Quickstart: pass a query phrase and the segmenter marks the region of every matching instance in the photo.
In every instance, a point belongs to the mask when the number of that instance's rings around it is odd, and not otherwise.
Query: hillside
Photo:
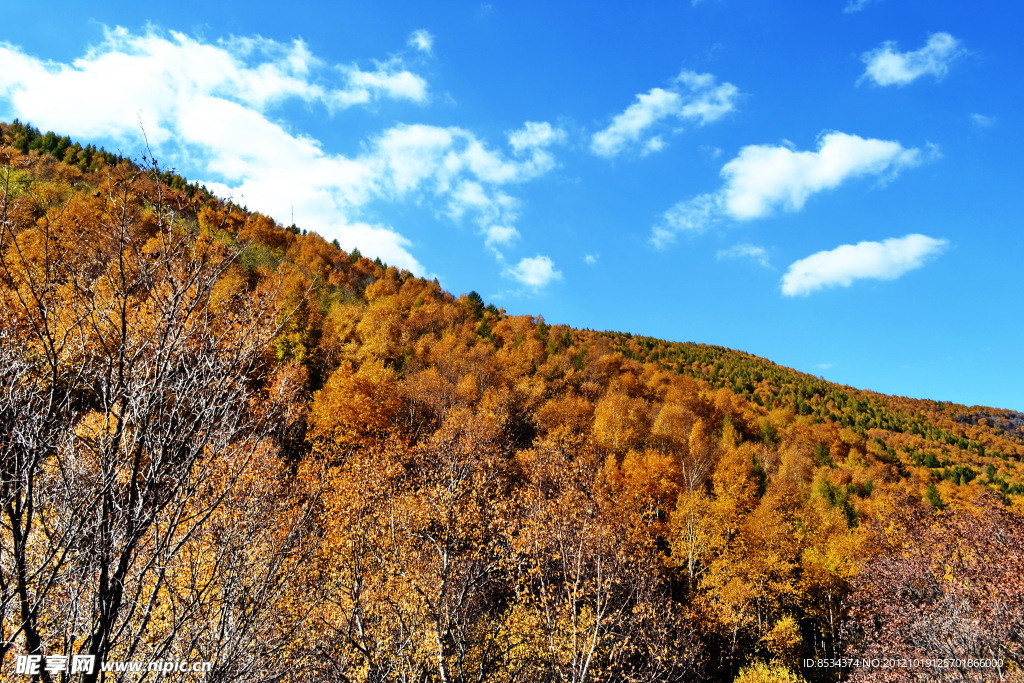
[[[212,661],[211,681],[665,681],[916,680],[944,674],[912,667],[887,670],[805,663],[855,657],[954,660],[965,681],[1019,675],[1024,656],[1024,468],[1024,414],[894,397],[830,383],[736,350],[547,324],[541,317],[511,316],[472,293],[454,296],[438,285],[214,197],[179,176],[18,124],[0,126],[0,442],[3,458],[0,577],[0,669],[8,671],[18,654],[93,654],[101,660]],[[999,672],[960,660],[1000,660]]]

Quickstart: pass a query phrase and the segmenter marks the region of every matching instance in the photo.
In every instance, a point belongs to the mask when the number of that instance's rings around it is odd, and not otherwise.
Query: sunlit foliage
[[[0,127],[0,671],[8,672],[16,654],[92,654],[108,659],[215,661],[212,681],[833,681],[850,671],[802,666],[803,660],[852,656],[1002,657],[1004,673],[1018,672],[1021,660],[1020,511],[1024,488],[1024,416],[1007,411],[896,398],[840,386],[732,350],[551,325],[539,317],[510,316],[473,293],[455,297],[437,285],[213,197],[175,175],[18,124]]]

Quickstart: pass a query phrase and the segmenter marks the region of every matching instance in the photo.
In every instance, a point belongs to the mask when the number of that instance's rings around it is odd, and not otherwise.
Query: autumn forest
[[[838,681],[1024,680],[1024,413],[888,396],[834,384],[728,348],[551,325],[541,317],[510,316],[473,292],[456,296],[428,281],[216,197],[146,157],[132,161],[17,122],[0,126],[0,676],[13,681],[17,656],[94,654],[99,661],[211,661],[210,681],[475,682]],[[38,681],[157,680],[161,675],[41,670]],[[850,665],[857,660],[919,661],[917,666]]]

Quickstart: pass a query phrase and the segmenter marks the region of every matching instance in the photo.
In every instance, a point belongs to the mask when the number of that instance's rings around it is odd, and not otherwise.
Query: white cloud
[[[972,122],[980,128],[988,128],[993,127],[996,123],[996,118],[992,116],[988,116],[977,113],[972,113],[970,116]]]
[[[667,145],[661,136],[653,136],[645,142],[641,151],[641,156],[646,156],[650,154],[662,151]]]
[[[552,146],[565,143],[567,135],[564,129],[554,127],[549,122],[540,122],[530,121],[525,123],[523,128],[506,133],[514,154],[525,161],[520,163],[524,174],[540,175],[554,168],[556,164],[555,159],[549,150]]]
[[[517,154],[533,149],[544,148],[556,143],[564,142],[566,135],[564,130],[555,128],[548,122],[531,122],[526,123],[523,128],[512,131],[507,134],[510,145]]]
[[[348,244],[359,246],[363,253],[379,257],[386,263],[422,275],[426,275],[426,269],[408,252],[413,243],[399,233],[387,227],[370,225],[362,222],[354,223],[336,223],[330,233],[343,245]]]
[[[678,202],[663,214],[661,221],[653,227],[651,241],[657,248],[664,248],[674,241],[676,234],[682,232],[697,233],[702,232],[721,220],[725,214],[719,194],[702,194],[688,200]]]
[[[649,130],[667,118],[692,122],[702,125],[715,121],[735,109],[740,94],[738,88],[730,83],[716,84],[714,76],[684,70],[672,82],[668,88],[654,88],[646,93],[637,94],[635,103],[613,118],[609,126],[593,134],[591,141],[591,149],[594,154],[608,158],[613,157],[632,147],[637,147],[642,155],[662,150],[666,144],[661,135],[650,135]]]
[[[837,187],[847,180],[864,176],[875,176],[888,180],[921,161],[920,149],[905,148],[898,142],[864,138],[854,135],[833,131],[824,133],[819,137],[816,151],[798,151],[784,145],[752,145],[742,148],[739,154],[723,166],[720,173],[725,182],[717,192],[704,194],[677,203],[663,215],[662,221],[653,228],[652,241],[657,247],[665,247],[680,232],[701,232],[726,219],[742,221],[765,217],[777,210],[799,211],[812,195]]]
[[[492,225],[486,229],[486,245],[489,247],[500,245],[506,246],[511,244],[520,237],[519,233],[514,227],[499,225]]]
[[[430,54],[432,51],[434,40],[434,36],[425,29],[420,29],[411,33],[408,39],[407,44],[423,53]]]
[[[584,256],[584,262],[588,265],[596,265],[599,259],[600,255],[595,253],[589,253]]]
[[[486,245],[493,249],[511,244],[520,234],[512,225],[518,217],[519,201],[502,190],[503,185],[522,183],[540,176],[554,167],[556,161],[547,148],[564,140],[565,132],[546,123],[528,122],[523,128],[508,135],[513,152],[511,157],[487,146],[469,131],[456,127],[439,127],[419,124],[394,126],[373,139],[361,161],[374,170],[382,191],[395,198],[406,196],[433,196],[442,200],[448,216],[454,220],[470,218],[486,238]]]
[[[800,210],[811,195],[836,187],[848,178],[866,175],[881,175],[887,172],[896,172],[919,162],[919,150],[904,148],[897,142],[866,138],[832,131],[820,137],[817,152],[795,151],[785,146],[753,145],[744,147],[737,157],[724,165],[720,173],[726,181],[723,200],[729,215],[741,220],[767,216],[776,206],[792,211]]]
[[[505,275],[535,290],[541,289],[553,281],[562,280],[562,273],[556,269],[552,260],[548,256],[538,255],[537,256],[524,258],[516,265],[508,268],[504,271]]]
[[[509,158],[499,151],[489,148],[471,132],[457,127],[441,127],[422,124],[401,124],[385,131],[372,141],[370,155],[384,164],[394,187],[399,192],[414,189],[428,181],[434,184],[435,191],[447,193],[460,177],[470,175],[480,182],[494,185],[525,182],[545,173],[553,167],[554,161],[545,148],[555,140],[539,142],[515,149],[517,158]]]
[[[679,114],[682,119],[695,119],[701,125],[713,122],[735,109],[736,101],[740,94],[738,88],[732,84],[727,82],[720,85],[716,85],[714,76],[710,74],[699,74],[695,72],[683,70],[675,81],[676,87],[682,86],[689,91],[689,97],[684,97],[684,104]]]
[[[647,92],[636,96],[637,102],[631,105],[622,113],[614,117],[612,123],[606,128],[593,134],[591,144],[592,151],[600,156],[611,157],[622,151],[628,144],[638,141],[649,127],[660,120],[673,115],[681,108],[681,94],[659,88],[655,88]]]
[[[888,41],[876,48],[862,55],[862,61],[867,65],[865,72],[857,82],[869,80],[880,86],[898,85],[903,86],[925,75],[930,75],[941,81],[946,75],[952,63],[967,52],[960,41],[947,32],[941,32],[930,35],[924,47],[914,51],[902,53],[896,51],[896,42]]]
[[[365,104],[382,98],[403,99],[422,104],[428,100],[426,81],[418,75],[404,69],[400,60],[393,59],[385,62],[378,62],[374,71],[364,71],[355,65],[342,66],[338,69],[346,76],[348,87],[334,92],[330,98],[329,103],[334,106],[344,108],[359,104]]]
[[[21,118],[41,127],[84,139],[110,138],[133,149],[141,146],[140,119],[156,154],[171,165],[204,169],[205,177],[193,177],[217,192],[288,223],[292,220],[329,238],[423,275],[427,271],[411,253],[412,242],[393,228],[366,218],[375,199],[427,201],[453,220],[469,216],[490,248],[511,244],[519,234],[514,225],[519,202],[501,187],[534,179],[556,166],[549,147],[563,141],[566,133],[545,123],[531,122],[509,136],[510,152],[491,148],[466,129],[416,125],[394,126],[365,141],[361,154],[348,156],[327,152],[317,140],[287,129],[271,115],[273,107],[293,99],[331,109],[388,98],[421,102],[428,98],[426,83],[393,58],[366,71],[354,65],[333,67],[316,58],[303,42],[280,43],[257,36],[207,42],[177,33],[164,34],[151,30],[140,36],[118,27],[105,33],[104,41],[70,64],[42,61],[9,44],[0,44],[0,117]]]
[[[767,251],[762,247],[750,244],[738,244],[727,249],[719,250],[716,254],[717,259],[747,259],[752,261],[763,267],[767,268],[771,267]]]
[[[157,144],[177,136],[176,121],[196,98],[213,97],[232,101],[260,111],[291,98],[333,106],[347,106],[384,97],[421,101],[426,98],[425,82],[393,61],[381,64],[373,71],[363,71],[355,66],[342,67],[343,80],[331,88],[328,77],[320,78],[323,65],[300,39],[288,44],[259,37],[237,38],[207,43],[173,31],[166,35],[151,31],[139,36],[119,27],[105,30],[104,41],[70,64],[46,62],[27,55],[11,44],[0,44],[0,96],[9,100],[13,110],[39,126],[89,137],[111,137],[125,141],[135,139],[141,117],[152,142]],[[65,105],[69,100],[77,102],[73,108]]]
[[[843,10],[844,13],[855,13],[860,11],[877,0],[848,0],[848,1]]]
[[[880,242],[866,241],[851,245],[843,245],[831,250],[818,252],[791,264],[781,282],[783,294],[787,296],[805,296],[820,289],[839,286],[848,288],[854,281],[864,279],[891,280],[920,267],[939,254],[948,246],[948,241],[919,234],[911,234],[904,237],[887,239]]]

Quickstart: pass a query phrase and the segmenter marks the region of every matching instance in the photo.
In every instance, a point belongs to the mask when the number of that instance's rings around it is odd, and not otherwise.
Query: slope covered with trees
[[[550,325],[540,317],[510,316],[473,293],[455,297],[437,285],[218,199],[177,176],[17,124],[0,129],[0,671],[11,672],[16,655],[96,655],[98,659],[213,661],[212,681],[605,681],[932,680],[954,673],[969,681],[1019,676],[1024,654],[1024,587],[1019,580],[1024,488],[1022,416],[1009,411],[904,399],[838,386],[737,351]],[[844,656],[999,660],[999,670],[958,664],[954,669],[807,666]],[[40,671],[41,680],[68,680],[69,673]]]

